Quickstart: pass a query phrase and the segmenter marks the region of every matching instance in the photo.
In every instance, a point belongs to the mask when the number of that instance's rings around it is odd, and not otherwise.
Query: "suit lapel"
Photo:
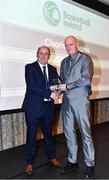
[[[50,65],[48,63],[48,69],[49,81],[50,85],[52,82],[52,71]]]
[[[44,80],[42,71],[37,61],[34,63],[34,70],[36,75],[40,82],[42,82],[43,82],[44,85],[44,81]],[[41,84],[42,84],[42,83],[41,83]]]
[[[81,56],[81,53],[79,51],[75,59],[73,60],[71,61],[73,61],[71,65],[69,75],[71,73],[72,69],[79,60]]]

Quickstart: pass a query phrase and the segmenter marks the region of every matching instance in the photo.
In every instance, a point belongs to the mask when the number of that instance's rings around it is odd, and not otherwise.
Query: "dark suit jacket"
[[[51,94],[51,93],[50,89],[45,89],[44,83],[44,79],[43,76],[42,71],[37,61],[31,64],[27,64],[25,67],[25,72],[26,88],[26,92],[22,107],[24,110],[25,111],[33,114],[34,115],[40,113],[41,109],[42,104],[43,106],[44,98],[45,98],[49,99]],[[55,67],[49,64],[48,65],[49,83],[49,85],[52,85],[52,80],[53,78],[57,78],[59,77],[58,75]]]

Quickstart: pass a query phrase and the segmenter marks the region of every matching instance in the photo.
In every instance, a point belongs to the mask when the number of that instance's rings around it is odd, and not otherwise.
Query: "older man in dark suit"
[[[27,126],[27,130],[26,151],[26,159],[27,163],[26,172],[30,176],[33,172],[33,167],[35,159],[35,153],[37,149],[36,144],[36,131],[40,123],[42,125],[41,126],[44,137],[45,152],[48,160],[53,166],[59,167],[61,166],[60,162],[56,159],[56,154],[53,146],[52,139],[52,129],[54,117],[54,101],[57,97],[57,95],[56,91],[54,92],[52,88],[50,88],[53,82],[53,79],[55,79],[59,78],[55,67],[47,63],[50,57],[50,49],[46,46],[42,46],[38,48],[37,55],[37,61],[33,63],[29,64],[26,65],[25,70],[26,88],[26,92],[24,100],[22,107],[24,109],[26,117]]]

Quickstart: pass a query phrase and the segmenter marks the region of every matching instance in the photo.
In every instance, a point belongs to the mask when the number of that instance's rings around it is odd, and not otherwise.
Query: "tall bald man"
[[[66,167],[65,166],[62,170],[63,175],[64,174],[78,167],[77,157],[77,153],[78,147],[76,133],[75,127],[75,123],[78,125],[81,135],[83,146],[84,155],[84,159],[86,166],[86,168],[84,176],[86,178],[92,178],[94,175],[95,154],[91,133],[91,129],[89,120],[90,118],[90,106],[89,95],[91,95],[91,83],[93,75],[94,70],[93,65],[93,63],[89,55],[82,53],[78,50],[78,43],[77,39],[73,36],[67,36],[64,42],[66,50],[68,54],[69,55],[65,58],[64,58],[61,64],[61,78],[63,83],[59,87],[63,92],[63,99],[61,111],[62,118],[64,126],[64,130],[67,142],[68,150],[69,150],[68,157],[68,161]]]

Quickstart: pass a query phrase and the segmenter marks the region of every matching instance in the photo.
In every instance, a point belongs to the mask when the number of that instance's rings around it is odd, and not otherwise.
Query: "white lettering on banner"
[[[58,48],[65,49],[64,44],[62,42],[58,42],[54,41],[51,39],[47,39],[49,38],[45,39],[45,43],[47,46],[51,46],[55,48]]]

